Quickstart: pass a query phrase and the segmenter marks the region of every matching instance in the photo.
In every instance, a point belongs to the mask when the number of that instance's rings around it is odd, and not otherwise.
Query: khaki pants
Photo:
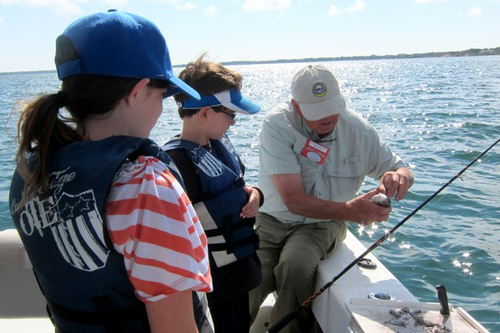
[[[260,286],[250,292],[250,310],[253,319],[255,319],[260,306],[269,293],[276,291],[278,295],[278,299],[271,313],[271,324],[273,325],[283,317],[297,308],[315,292],[315,284],[316,272],[319,261],[332,251],[346,238],[346,225],[342,222],[327,221],[318,223],[298,225],[292,225],[281,222],[269,215],[259,212],[256,222],[256,226],[260,239],[260,247],[257,252],[262,264],[263,281]],[[309,310],[302,310],[297,318],[288,324],[281,332],[310,332],[312,328],[313,318]]]

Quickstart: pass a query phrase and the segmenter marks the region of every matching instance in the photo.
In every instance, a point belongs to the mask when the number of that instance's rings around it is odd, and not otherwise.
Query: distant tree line
[[[225,65],[255,64],[281,63],[302,62],[320,62],[337,61],[360,60],[392,59],[417,58],[446,57],[482,56],[495,55],[500,55],[500,47],[483,49],[474,48],[462,51],[434,52],[411,54],[383,55],[355,56],[331,57],[310,58],[294,59],[283,59],[259,61],[239,61],[221,62]],[[178,65],[177,67],[185,67],[185,65]]]

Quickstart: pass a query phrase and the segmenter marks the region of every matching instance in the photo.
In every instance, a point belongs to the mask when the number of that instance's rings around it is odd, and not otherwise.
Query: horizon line
[[[460,51],[440,51],[420,53],[401,53],[394,55],[376,55],[374,54],[366,56],[350,56],[328,57],[315,57],[291,59],[259,60],[251,60],[221,61],[220,64],[228,65],[260,64],[305,62],[328,61],[340,61],[363,60],[402,59],[434,57],[454,57],[477,56],[500,55],[500,47],[493,48],[472,48]],[[5,74],[17,74],[42,73],[55,72],[57,69],[49,69],[45,70],[34,70],[20,71],[0,72],[0,75]],[[172,65],[172,68],[184,67],[188,64],[179,64],[177,65]]]

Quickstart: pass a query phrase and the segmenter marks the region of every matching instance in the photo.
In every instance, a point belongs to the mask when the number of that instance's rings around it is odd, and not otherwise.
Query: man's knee
[[[274,270],[274,275],[276,276],[276,280],[282,283],[287,285],[306,284],[310,284],[314,283],[317,267],[317,262],[306,261],[300,260],[295,260],[290,259],[281,261],[278,265]]]

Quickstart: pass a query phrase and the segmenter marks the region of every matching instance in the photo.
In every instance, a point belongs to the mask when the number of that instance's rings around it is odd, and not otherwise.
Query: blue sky
[[[198,57],[202,52],[209,51],[211,60],[220,61],[291,59],[314,57],[332,57],[362,55],[378,55],[440,51],[455,51],[473,48],[490,48],[500,46],[500,0],[244,0],[238,1],[196,0],[0,0],[0,72],[42,70],[54,70],[53,62],[55,39],[69,24],[82,16],[112,8],[142,15],[156,23],[165,35],[173,64],[184,64]]]

